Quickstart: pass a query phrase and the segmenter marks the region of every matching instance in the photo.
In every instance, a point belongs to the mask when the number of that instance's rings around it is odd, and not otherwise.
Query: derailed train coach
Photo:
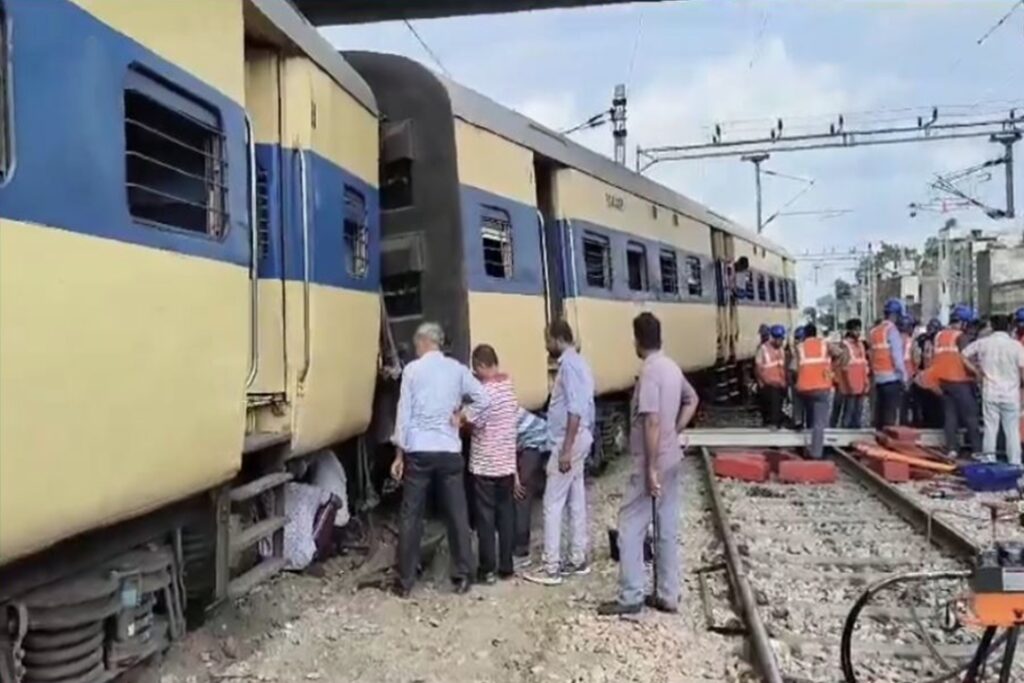
[[[653,310],[664,320],[669,353],[690,371],[748,364],[760,322],[789,322],[795,306],[792,263],[782,250],[700,206],[408,60],[382,55],[340,55],[284,0],[186,0],[146,4],[109,0],[0,0],[0,614],[0,681],[105,681],[181,637],[187,612],[243,593],[284,566],[285,495],[294,467],[330,447],[344,454],[350,480],[364,478],[390,418],[387,377],[400,363],[416,323],[438,319],[451,336],[451,354],[465,361],[474,342],[495,343],[528,408],[544,406],[550,371],[541,338],[546,321],[563,315],[572,323],[597,375],[604,433],[614,439],[622,428],[624,399],[638,367],[629,342],[629,319],[639,310]]]
[[[796,316],[795,264],[782,248],[696,203],[402,56],[353,52],[343,54],[371,87],[382,111],[381,206],[382,289],[392,337],[402,343],[422,320],[439,320],[451,336],[449,352],[465,361],[476,343],[492,342],[516,383],[522,405],[532,409],[541,407],[547,396],[549,369],[541,337],[544,324],[557,316],[569,320],[595,373],[601,435],[594,457],[600,461],[603,447],[621,440],[628,393],[640,365],[632,348],[631,318],[647,309],[661,318],[666,350],[684,369],[704,379],[709,391],[737,394],[755,353],[760,324],[791,324]]]

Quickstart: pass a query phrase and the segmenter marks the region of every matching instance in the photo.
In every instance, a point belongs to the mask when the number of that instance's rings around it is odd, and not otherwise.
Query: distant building
[[[1024,305],[1024,246],[1006,247],[991,244],[989,248],[979,254],[977,260],[977,284],[978,308],[980,315],[1007,314]]]

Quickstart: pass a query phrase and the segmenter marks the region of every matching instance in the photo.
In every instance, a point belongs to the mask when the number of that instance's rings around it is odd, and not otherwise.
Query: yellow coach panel
[[[100,20],[167,60],[186,70],[239,103],[244,103],[244,65],[243,61],[244,29],[242,0],[71,0]]]
[[[245,267],[25,223],[3,220],[0,235],[0,394],[3,428],[0,432],[0,562],[44,548],[64,537],[133,517],[231,478],[238,468],[244,430],[244,381],[247,363],[248,309],[218,303],[246,301],[249,283]]]
[[[530,206],[536,206],[536,195],[532,151],[464,121],[455,119],[455,130],[458,170],[460,183],[467,184]]]
[[[563,169],[557,174],[559,208],[565,218],[585,220],[592,223],[672,245],[699,255],[711,255],[710,227],[664,207],[652,204],[649,200],[638,197],[574,169]]]
[[[294,57],[284,60],[282,91],[283,123],[282,143],[285,147],[310,149],[374,187],[378,187],[379,125],[377,117],[306,57]]]
[[[542,406],[546,399],[548,391],[548,378],[547,353],[544,341],[545,315],[543,298],[538,296],[470,291],[469,296],[470,340],[473,346],[482,343],[492,344],[498,354],[502,369],[510,375],[515,385],[520,403],[527,409],[536,409]]]

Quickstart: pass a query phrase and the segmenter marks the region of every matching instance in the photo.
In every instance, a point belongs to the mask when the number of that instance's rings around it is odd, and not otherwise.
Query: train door
[[[563,308],[565,293],[563,268],[561,232],[556,209],[555,167],[551,161],[537,157],[534,164],[534,171],[536,187],[536,200],[542,257],[546,303],[546,323],[563,316]]]
[[[735,294],[734,251],[733,236],[719,230],[712,229],[712,255],[714,262],[717,299],[717,316],[716,321],[717,343],[717,361],[723,363],[732,361],[736,355],[736,346],[739,335],[739,326]]]
[[[258,413],[261,406],[273,406],[285,402],[286,382],[286,361],[284,307],[283,191],[282,128],[281,56],[276,50],[248,45],[246,49],[246,104],[249,114],[251,179],[250,183],[251,207],[256,238],[254,242],[256,283],[251,304],[255,313],[253,333],[254,374],[250,378],[248,389],[250,406]],[[250,424],[250,431],[278,431],[272,426]],[[282,412],[276,408],[267,415]]]

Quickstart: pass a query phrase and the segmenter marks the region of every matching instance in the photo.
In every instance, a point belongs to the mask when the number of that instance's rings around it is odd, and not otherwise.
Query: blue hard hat
[[[782,325],[773,325],[770,329],[770,333],[771,337],[778,339],[783,339],[786,335],[786,328]]]
[[[938,331],[942,328],[942,324],[940,320],[936,318],[934,318],[929,321],[927,325],[927,329],[929,333],[933,333]]]
[[[803,326],[795,327],[793,334],[795,340],[799,341],[804,339],[805,335],[805,330]]]
[[[954,323],[959,322],[971,322],[974,318],[974,314],[972,309],[965,305],[958,305],[953,308],[950,317],[950,321]]]
[[[1015,312],[1014,317],[1016,324],[1020,325],[1024,325],[1024,307],[1021,307]]]
[[[904,306],[902,301],[898,299],[889,299],[884,305],[884,314],[887,316],[897,314],[901,316],[904,315]]]

